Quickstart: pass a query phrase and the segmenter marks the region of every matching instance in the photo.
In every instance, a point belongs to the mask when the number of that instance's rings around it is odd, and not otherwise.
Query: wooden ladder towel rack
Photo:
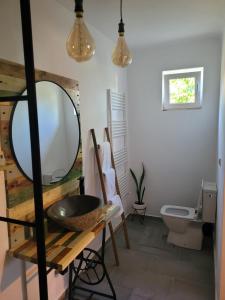
[[[99,146],[96,139],[95,130],[91,128],[91,133],[93,141],[95,153],[98,169],[101,187],[103,195],[104,204],[107,204],[108,202],[105,185],[103,171],[102,173],[102,168],[99,153]],[[111,156],[112,167],[114,168],[115,172],[115,178],[116,190],[117,194],[121,197],[118,181],[116,173],[115,164],[110,137],[108,128],[105,128],[105,132],[106,134],[107,140],[110,144]],[[113,249],[116,263],[117,266],[119,266],[119,258],[116,244],[114,232],[113,227],[111,222],[108,223],[110,234],[111,236]],[[128,234],[126,223],[126,220],[124,212],[121,215],[121,217],[122,221],[119,226],[122,225],[123,227],[126,245],[127,248],[130,249],[130,246]]]

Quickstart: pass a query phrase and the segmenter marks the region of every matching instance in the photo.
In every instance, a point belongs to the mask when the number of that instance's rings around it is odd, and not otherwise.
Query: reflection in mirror
[[[66,176],[73,166],[78,152],[80,140],[80,130],[79,121],[76,109],[72,100],[63,88],[53,82],[47,81],[41,81],[36,83],[37,98],[38,116],[41,158],[42,178],[43,185],[48,185],[59,181]],[[13,151],[17,162],[21,170],[29,179],[33,179],[32,170],[30,137],[28,111],[28,106],[26,101],[20,101],[15,105],[11,123],[11,142]],[[22,94],[26,96],[26,91]]]

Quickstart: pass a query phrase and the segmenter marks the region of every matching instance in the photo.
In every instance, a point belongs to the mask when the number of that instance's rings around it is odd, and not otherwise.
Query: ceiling
[[[127,42],[131,48],[141,47],[162,42],[196,36],[213,34],[218,33],[222,33],[225,23],[225,0],[123,0],[123,11]],[[117,36],[117,24],[119,20],[119,0],[84,0],[85,20],[114,41]],[[74,0],[56,0],[73,12],[74,6]]]

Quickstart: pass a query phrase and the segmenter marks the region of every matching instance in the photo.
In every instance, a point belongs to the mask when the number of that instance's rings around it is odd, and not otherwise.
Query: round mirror
[[[73,166],[77,156],[80,142],[80,128],[78,116],[75,106],[71,98],[63,88],[53,82],[47,81],[41,81],[36,83],[37,100],[39,131],[42,175],[42,181],[43,185],[48,185],[59,181],[68,174]],[[33,176],[32,173],[31,150],[28,111],[28,105],[27,101],[19,101],[14,107],[11,120],[11,143],[15,158],[21,170],[25,176],[32,180]],[[27,95],[26,89],[22,95]]]

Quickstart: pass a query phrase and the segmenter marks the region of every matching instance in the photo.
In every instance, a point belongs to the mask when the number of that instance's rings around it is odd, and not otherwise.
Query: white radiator
[[[127,113],[126,108],[127,108],[125,95],[109,90],[107,90],[107,104],[108,126],[111,137],[112,147],[113,145],[113,151],[117,174],[121,195],[124,208],[128,208],[128,193],[129,195],[128,186],[128,178],[129,174],[128,169],[128,150],[127,143],[128,145],[127,124]]]

